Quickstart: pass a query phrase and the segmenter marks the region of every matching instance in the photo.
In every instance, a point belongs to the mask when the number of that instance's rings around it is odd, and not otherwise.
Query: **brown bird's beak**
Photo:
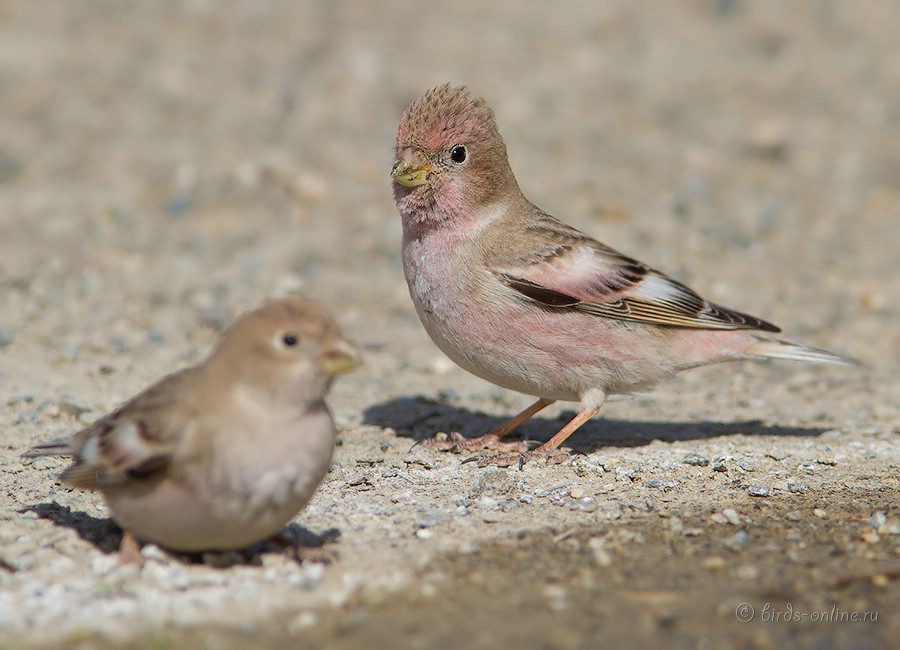
[[[323,351],[319,359],[319,365],[323,371],[331,375],[337,375],[351,370],[362,364],[362,360],[356,348],[344,338],[335,338],[330,341]]]
[[[400,153],[391,173],[392,178],[397,182],[406,187],[415,187],[426,184],[429,180],[431,168],[429,164],[422,155],[409,149],[405,149]]]

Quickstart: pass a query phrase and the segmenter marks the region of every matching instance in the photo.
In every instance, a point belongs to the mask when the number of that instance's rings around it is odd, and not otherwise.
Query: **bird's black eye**
[[[299,342],[299,338],[296,334],[292,333],[284,333],[281,338],[283,344],[287,347],[292,347],[296,346]]]
[[[463,145],[455,145],[450,151],[450,156],[451,160],[455,163],[460,164],[466,161],[467,157],[467,148]]]

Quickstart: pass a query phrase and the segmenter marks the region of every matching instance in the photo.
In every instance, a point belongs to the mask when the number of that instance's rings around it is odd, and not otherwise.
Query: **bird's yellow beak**
[[[323,351],[319,359],[319,365],[323,371],[331,375],[337,375],[351,370],[362,364],[362,360],[356,348],[348,341],[342,338],[336,338],[331,341]]]
[[[394,166],[391,172],[392,178],[397,182],[406,187],[415,187],[429,183],[430,165],[427,163],[417,166],[407,160],[400,160]]]

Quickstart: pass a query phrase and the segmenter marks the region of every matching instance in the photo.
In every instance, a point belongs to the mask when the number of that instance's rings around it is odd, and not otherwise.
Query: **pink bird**
[[[392,171],[394,199],[402,219],[404,271],[415,308],[428,334],[443,352],[464,369],[499,386],[538,397],[527,409],[479,438],[468,440],[457,434],[432,445],[455,450],[524,450],[523,443],[502,443],[503,436],[556,400],[581,402],[580,412],[548,441],[523,457],[539,455],[555,462],[565,457],[556,450],[573,432],[598,413],[607,396],[645,390],[685,369],[731,360],[775,358],[827,363],[854,363],[841,355],[777,339],[778,327],[759,318],[713,304],[676,280],[583,234],[531,204],[519,189],[491,108],[466,88],[444,84],[426,92],[405,110],[397,130],[396,157]],[[484,462],[508,463],[509,455],[488,456]]]

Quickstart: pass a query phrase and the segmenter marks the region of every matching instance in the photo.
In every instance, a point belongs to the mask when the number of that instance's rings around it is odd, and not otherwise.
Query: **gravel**
[[[900,180],[897,148],[900,10],[891,3],[661,2],[650,12],[634,3],[487,3],[463,0],[441,8],[397,2],[295,3],[41,3],[13,0],[3,4],[0,50],[0,436],[0,648],[429,647],[633,647],[887,647],[900,636],[900,532],[896,503],[900,485],[900,292]],[[537,204],[615,247],[683,280],[712,300],[773,320],[789,338],[861,358],[860,369],[783,363],[729,364],[694,370],[648,394],[610,402],[572,438],[570,463],[485,469],[414,443],[437,433],[481,434],[527,405],[530,399],[492,386],[457,368],[429,342],[411,306],[399,262],[400,230],[388,183],[394,128],[405,105],[426,88],[448,80],[468,83],[494,106],[520,185]],[[235,314],[289,290],[326,302],[365,355],[365,366],[336,383],[328,401],[342,430],[331,473],[287,534],[338,556],[331,564],[296,562],[269,545],[204,559],[145,546],[143,567],[119,565],[115,552],[121,536],[98,495],[69,490],[55,480],[65,461],[19,457],[31,445],[73,432],[165,374],[203,357]],[[879,611],[877,624],[767,624],[761,612],[783,611],[788,602],[795,612]],[[524,440],[548,440],[574,405],[552,405],[519,431]],[[753,623],[734,616],[741,603],[755,608]]]

